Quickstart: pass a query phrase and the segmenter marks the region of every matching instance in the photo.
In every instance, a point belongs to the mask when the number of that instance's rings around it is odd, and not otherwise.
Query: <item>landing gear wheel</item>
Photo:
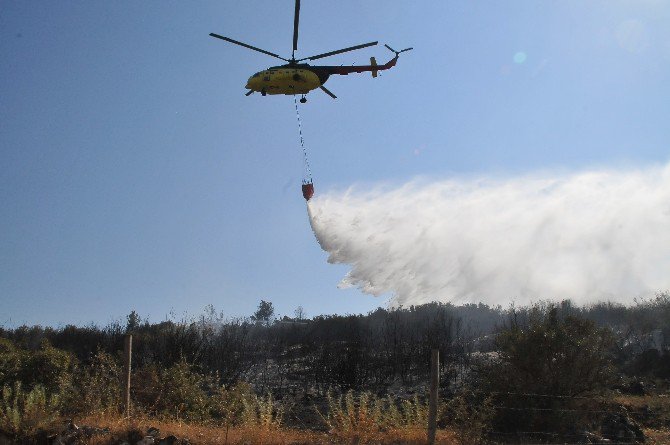
[[[266,96],[267,93],[265,89],[263,89],[262,88],[261,93],[262,96]]]
[[[303,104],[307,102],[306,96],[305,98],[304,96],[300,99],[300,103],[302,103]]]

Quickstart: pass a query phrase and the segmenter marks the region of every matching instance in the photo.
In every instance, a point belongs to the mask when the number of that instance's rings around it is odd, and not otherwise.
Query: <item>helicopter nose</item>
[[[256,73],[248,79],[247,83],[245,87],[245,88],[250,89],[256,89],[259,87],[259,83],[260,77],[259,73]]]

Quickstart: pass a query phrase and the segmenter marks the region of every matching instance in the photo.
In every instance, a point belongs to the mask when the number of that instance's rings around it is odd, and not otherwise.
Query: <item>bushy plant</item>
[[[114,356],[99,350],[95,355],[89,365],[78,371],[79,375],[76,383],[63,396],[64,411],[71,413],[99,414],[103,415],[110,414],[117,414],[121,405],[122,396],[121,391],[121,367]]]
[[[197,372],[193,366],[183,359],[168,368],[161,368],[155,365],[148,365],[133,372],[131,389],[132,409],[133,413],[143,412],[150,415],[156,415],[171,419],[201,421],[210,419],[210,412],[209,389],[215,386],[212,379]]]
[[[0,339],[0,385],[20,381],[26,387],[41,385],[50,393],[58,392],[62,388],[70,385],[72,377],[72,372],[76,364],[76,360],[71,353],[52,347],[46,339],[42,341],[39,349],[34,351],[18,348],[10,340]]]
[[[592,321],[570,315],[560,317],[556,306],[535,306],[531,312],[527,325],[522,325],[513,321],[510,327],[501,331],[496,340],[499,355],[482,366],[475,388],[491,395],[497,408],[494,422],[497,431],[542,431],[560,434],[569,434],[580,428],[588,427],[594,420],[589,414],[598,410],[591,398],[604,390],[612,380],[611,349],[614,343],[612,334],[608,329],[596,327]]]
[[[346,394],[335,397],[331,394],[327,394],[328,408],[327,416],[322,416],[329,428],[331,435],[335,438],[346,442],[369,443],[380,439],[381,431],[380,424],[381,408],[378,400],[369,393],[363,392],[356,397],[352,391],[348,391]]]
[[[494,413],[494,409],[490,397],[480,401],[475,397],[469,397],[465,394],[460,394],[450,399],[445,405],[442,416],[441,416],[443,423],[453,431],[457,440],[460,445],[477,445],[485,442],[486,433],[490,428]]]
[[[231,387],[219,386],[210,396],[210,413],[212,418],[215,422],[224,426],[227,428],[242,423],[245,413],[245,401],[251,398],[253,393],[250,385],[241,382]]]
[[[240,425],[244,421],[245,415],[245,401],[253,395],[251,386],[245,383],[239,383],[229,388],[220,385],[210,396],[210,412],[213,422],[225,427],[225,443],[227,443],[229,430],[232,426]]]
[[[416,428],[425,428],[428,423],[428,413],[429,409],[428,400],[421,402],[417,394],[411,399],[406,399],[401,402],[401,421],[402,419],[401,427]],[[388,402],[393,405],[391,401]],[[440,408],[438,405],[438,412]]]
[[[373,399],[373,403],[378,407],[380,414],[378,421],[379,427],[383,430],[426,430],[428,422],[428,417],[429,405],[427,399],[422,401],[417,394],[413,398],[407,399],[403,399],[396,403],[390,396],[384,399]],[[443,411],[443,404],[438,404],[438,415]]]
[[[281,425],[283,420],[284,410],[282,406],[276,404],[271,394],[268,393],[266,397],[261,397],[254,394],[250,394],[242,399],[243,406],[242,421],[243,426],[266,430],[278,429]]]
[[[59,399],[57,395],[49,395],[44,386],[38,384],[28,391],[24,390],[20,381],[13,384],[5,384],[2,389],[0,403],[0,429],[5,431],[17,437],[25,437],[35,434],[38,430],[48,428],[59,417]]]
[[[69,386],[71,382],[73,369],[76,364],[76,360],[71,353],[51,346],[47,340],[43,340],[39,350],[32,352],[26,351],[26,356],[22,366],[21,376],[20,380],[27,385],[32,385],[39,384],[44,386],[47,391],[56,392],[65,386]]]
[[[11,340],[3,338],[0,338],[0,386],[4,386],[6,384],[17,380],[19,376],[21,368],[21,360],[22,356],[17,349]]]
[[[281,427],[284,414],[284,407],[273,399],[271,393],[264,397],[260,397],[252,393],[243,394],[241,399],[243,407],[239,424],[241,435],[243,443],[273,443],[282,432]],[[227,440],[227,430],[226,432],[226,442]]]
[[[386,438],[394,438],[400,441],[412,441],[424,439],[428,422],[428,401],[421,401],[418,396],[396,403],[391,397],[381,398],[365,391],[356,396],[351,390],[345,394],[335,397],[330,392],[327,396],[328,410],[326,417],[319,413],[329,428],[330,434],[336,439],[344,442],[363,443],[374,443]]]

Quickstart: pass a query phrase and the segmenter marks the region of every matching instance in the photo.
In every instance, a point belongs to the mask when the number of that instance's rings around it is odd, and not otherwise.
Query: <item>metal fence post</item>
[[[430,393],[428,419],[428,444],[431,445],[435,444],[436,430],[437,409],[438,401],[439,375],[439,350],[434,348],[431,352]]]
[[[124,341],[124,375],[122,387],[123,391],[125,410],[124,412],[126,417],[129,417],[131,412],[131,403],[130,398],[131,378],[132,354],[132,334],[126,334]]]

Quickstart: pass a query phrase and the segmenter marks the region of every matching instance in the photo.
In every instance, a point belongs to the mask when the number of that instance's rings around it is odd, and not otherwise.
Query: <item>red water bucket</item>
[[[303,183],[302,186],[302,193],[304,198],[308,201],[314,194],[314,187],[312,182],[308,182],[310,183]]]

